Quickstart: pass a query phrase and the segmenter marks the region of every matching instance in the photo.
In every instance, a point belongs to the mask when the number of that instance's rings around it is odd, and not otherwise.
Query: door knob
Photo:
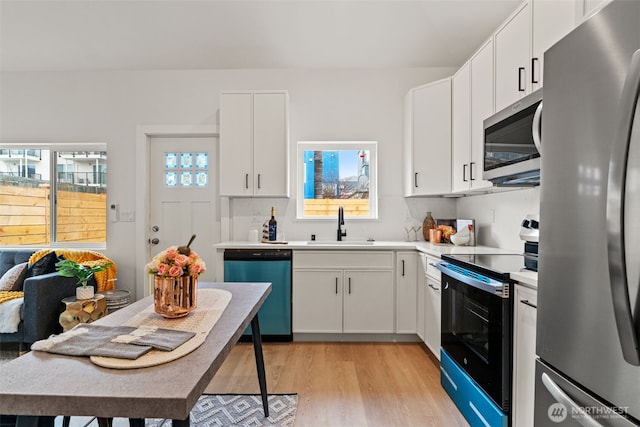
[[[149,244],[156,245],[158,244],[160,240],[157,238],[151,238],[153,239],[149,239]]]

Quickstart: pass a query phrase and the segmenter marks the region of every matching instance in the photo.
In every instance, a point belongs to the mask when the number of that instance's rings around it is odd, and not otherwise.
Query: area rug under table
[[[243,395],[233,394],[231,395],[202,395],[192,410],[190,418],[191,426],[198,427],[221,426],[269,426],[292,427],[294,423],[298,398],[297,394],[268,394],[269,410],[269,418],[264,417],[261,395]],[[167,427],[171,424],[171,420],[153,419],[146,419],[146,427]]]

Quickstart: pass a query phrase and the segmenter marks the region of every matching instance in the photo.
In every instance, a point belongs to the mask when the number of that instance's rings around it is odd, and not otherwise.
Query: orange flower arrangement
[[[163,277],[170,277],[193,276],[197,277],[206,271],[206,264],[195,251],[190,250],[188,255],[181,252],[177,246],[172,246],[154,256],[152,260],[146,266],[148,273]]]

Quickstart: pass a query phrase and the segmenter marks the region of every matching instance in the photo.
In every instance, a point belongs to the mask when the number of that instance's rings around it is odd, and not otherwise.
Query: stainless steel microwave
[[[484,120],[484,140],[483,179],[488,180],[499,186],[534,186],[540,184],[540,166],[542,111],[542,89],[539,89],[490,117]]]

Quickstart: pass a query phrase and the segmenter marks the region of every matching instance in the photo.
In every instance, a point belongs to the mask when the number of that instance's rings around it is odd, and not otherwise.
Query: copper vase
[[[185,316],[197,307],[197,276],[168,277],[154,276],[154,311],[166,318],[176,318]]]

